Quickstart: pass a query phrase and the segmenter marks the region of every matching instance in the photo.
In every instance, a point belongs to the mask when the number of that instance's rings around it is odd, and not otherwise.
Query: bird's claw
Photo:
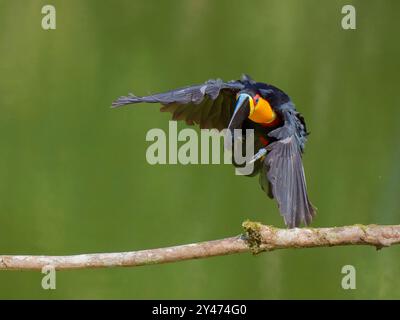
[[[252,158],[249,162],[250,164],[253,163],[264,156],[267,152],[267,149],[265,148],[261,148]]]

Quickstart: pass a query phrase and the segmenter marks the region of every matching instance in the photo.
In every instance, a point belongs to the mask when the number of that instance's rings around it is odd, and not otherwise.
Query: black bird
[[[199,124],[200,128],[233,129],[254,129],[256,139],[255,143],[256,153],[251,161],[255,163],[255,170],[252,175],[260,174],[259,180],[262,188],[270,198],[275,198],[286,225],[290,228],[297,227],[302,223],[309,226],[315,214],[315,210],[308,198],[304,171],[302,163],[302,157],[308,133],[304,119],[300,113],[296,111],[295,107],[288,95],[281,90],[269,84],[254,81],[248,75],[243,75],[241,80],[225,82],[219,79],[207,81],[203,84],[186,87],[162,93],[142,97],[131,94],[120,98],[113,102],[113,107],[144,102],[162,104],[161,111],[171,111],[173,120],[185,120],[188,125]]]

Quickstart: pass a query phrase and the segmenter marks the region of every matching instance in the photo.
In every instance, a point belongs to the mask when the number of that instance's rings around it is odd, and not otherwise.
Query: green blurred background
[[[210,78],[237,79],[244,71],[257,80],[271,83],[287,91],[306,118],[311,133],[304,157],[310,196],[318,211],[313,227],[362,223],[397,224],[400,220],[400,147],[399,68],[400,44],[398,40],[400,1],[323,1],[316,0],[210,1],[128,1],[70,0],[66,1],[0,0],[0,254],[68,254],[133,250],[208,240],[240,234],[242,220],[249,219],[282,227],[283,223],[275,204],[263,195],[257,180],[236,176],[230,165],[149,165],[145,159],[147,130],[156,127],[167,130],[169,115],[159,113],[157,106],[145,105],[116,110],[109,109],[112,99],[129,92],[144,94],[202,82]],[[0,272],[0,298],[255,298],[400,298],[400,246],[378,251],[370,247],[340,247],[302,250],[284,250],[259,255],[243,254],[157,266],[57,272],[57,290],[44,291],[41,287],[42,274],[38,272]],[[46,4],[55,5],[57,12],[57,30],[44,31],[41,27],[41,7]],[[341,27],[341,7],[352,3],[357,9],[357,30],[344,31]],[[357,272],[357,290],[341,289],[341,267],[347,264],[355,265]]]

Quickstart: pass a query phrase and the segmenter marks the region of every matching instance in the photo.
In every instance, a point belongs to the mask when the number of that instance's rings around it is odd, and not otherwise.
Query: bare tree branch
[[[178,261],[211,257],[246,252],[256,253],[278,249],[291,248],[303,248],[354,245],[369,245],[374,246],[378,249],[400,243],[400,225],[389,226],[367,225],[361,225],[327,228],[310,228],[280,229],[254,222],[247,221],[243,223],[245,233],[239,236],[217,240],[163,248],[126,252],[85,254],[65,256],[0,255],[0,270],[40,270],[45,266],[51,266],[58,270],[95,268],[123,266],[128,267],[174,262]]]

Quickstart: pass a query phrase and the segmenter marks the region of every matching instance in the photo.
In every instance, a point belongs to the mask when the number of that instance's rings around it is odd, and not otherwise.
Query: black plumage
[[[255,170],[252,175],[260,174],[260,185],[269,197],[276,199],[280,212],[289,228],[297,227],[302,223],[309,225],[315,214],[315,210],[308,198],[305,176],[302,161],[302,155],[308,135],[304,119],[296,109],[288,95],[281,90],[271,85],[254,81],[248,76],[244,75],[241,80],[225,82],[219,79],[215,80],[210,80],[200,85],[190,86],[162,93],[141,97],[131,94],[118,99],[111,105],[115,107],[143,102],[150,103],[159,103],[163,105],[160,111],[171,112],[173,120],[183,120],[190,125],[197,124],[202,128],[215,128],[221,130],[225,128],[234,129],[254,129],[256,138],[255,143],[255,151],[259,150],[264,145],[259,141],[268,141],[269,145],[265,145],[266,155],[255,162]],[[254,122],[248,118],[250,109],[248,102],[235,110],[236,98],[240,93],[253,97],[257,95],[268,101],[277,116],[277,121],[267,126]]]

